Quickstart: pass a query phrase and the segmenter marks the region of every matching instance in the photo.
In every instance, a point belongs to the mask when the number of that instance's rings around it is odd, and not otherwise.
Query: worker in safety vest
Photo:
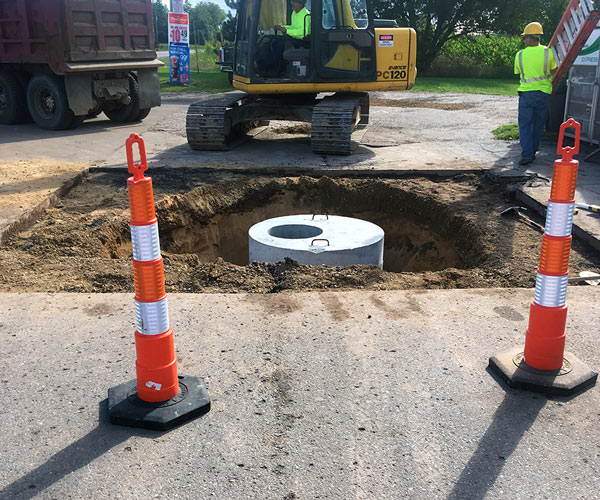
[[[291,4],[292,6],[291,25],[282,26],[278,25],[274,26],[274,29],[279,31],[284,34],[296,39],[303,39],[310,34],[310,17],[307,21],[305,18],[310,15],[309,11],[305,8],[306,0],[292,0]]]
[[[535,160],[535,155],[539,148],[548,113],[550,97],[552,90],[552,78],[556,73],[557,67],[552,50],[540,44],[540,38],[543,33],[543,29],[540,23],[532,22],[526,26],[522,35],[525,48],[516,54],[514,66],[514,73],[520,75],[518,120],[520,141],[522,151],[519,165],[527,165]]]
[[[257,69],[260,76],[269,77],[282,77],[285,73],[286,64],[284,60],[284,50],[291,48],[299,48],[304,46],[306,37],[311,34],[311,21],[310,12],[305,8],[306,0],[291,0],[292,9],[291,20],[291,24],[285,26],[277,25],[273,26],[274,32],[279,31],[285,36],[278,36],[269,38],[259,46],[257,48]]]

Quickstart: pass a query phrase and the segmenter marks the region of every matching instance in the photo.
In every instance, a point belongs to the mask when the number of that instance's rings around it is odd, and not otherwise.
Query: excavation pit
[[[299,178],[255,180],[200,188],[166,200],[157,205],[161,222],[161,240],[163,250],[170,254],[194,254],[202,262],[214,262],[219,258],[242,267],[249,263],[248,230],[262,221],[280,217],[314,213],[314,218],[326,218],[329,214],[367,221],[382,228],[386,236],[385,241],[383,269],[392,273],[434,271],[450,268],[468,268],[477,265],[484,257],[485,251],[477,227],[461,214],[456,213],[448,206],[383,181],[371,180],[343,180]],[[319,238],[322,229],[306,224],[293,224],[271,228],[284,239]]]
[[[472,174],[446,179],[413,178],[407,179],[280,177],[254,177],[209,169],[157,168],[149,172],[153,179],[168,292],[256,292],[365,289],[370,290],[434,288],[530,287],[534,285],[541,244],[540,234],[517,221],[498,216],[507,207],[501,186],[490,184],[484,177]],[[0,283],[5,291],[44,292],[133,292],[129,212],[125,170],[93,172],[31,226],[0,247]],[[359,265],[347,266],[307,266],[288,260],[274,264],[248,263],[248,229],[258,222],[282,216],[299,214],[336,215],[369,221],[385,230],[384,267]],[[570,265],[570,273],[600,270],[597,254],[575,240]],[[310,223],[308,228],[273,227],[273,231],[292,240],[298,236],[320,237]]]

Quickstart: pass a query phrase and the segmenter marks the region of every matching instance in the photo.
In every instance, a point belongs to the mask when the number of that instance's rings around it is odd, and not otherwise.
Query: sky
[[[203,0],[206,1],[210,1],[219,5],[226,13],[232,10],[228,8],[224,0]],[[168,0],[162,0],[162,1],[168,8],[170,5],[170,1]],[[196,0],[192,0],[192,4],[197,2],[194,1]]]

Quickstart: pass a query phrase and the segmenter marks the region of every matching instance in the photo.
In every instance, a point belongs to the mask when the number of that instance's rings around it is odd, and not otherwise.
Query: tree
[[[190,43],[194,43],[203,44],[207,42],[212,42],[218,39],[220,35],[221,26],[227,17],[222,8],[213,2],[199,2],[193,5],[186,1],[186,12],[189,12],[191,34]]]
[[[153,20],[157,39],[159,43],[168,43],[168,8],[159,0],[153,0],[152,2]]]
[[[438,0],[407,0],[403,1],[389,0],[373,0],[376,18],[396,19],[401,26],[412,27],[417,31],[418,39],[417,64],[420,70],[426,71],[447,41],[471,34],[503,33],[516,35],[520,34],[524,26],[530,21],[537,20],[545,24],[548,40],[566,7],[568,0],[465,0],[458,1]]]
[[[514,35],[519,35],[522,31],[525,25],[533,21],[541,22],[545,30],[544,42],[548,43],[551,37],[567,7],[569,0],[529,0],[527,1],[519,0],[508,3],[499,10],[497,19],[495,25],[496,30],[505,34]]]
[[[227,6],[234,11],[234,14],[228,11],[226,20],[222,23],[222,30],[223,36],[226,41],[233,42],[235,41],[236,28],[237,24],[237,11],[239,3],[239,0],[224,0]]]

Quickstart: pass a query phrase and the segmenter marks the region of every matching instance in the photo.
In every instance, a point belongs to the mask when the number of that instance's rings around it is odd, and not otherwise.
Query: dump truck
[[[77,127],[87,117],[95,116],[103,112],[112,120],[118,122],[134,122],[145,118],[152,107],[161,105],[158,69],[163,64],[157,59],[151,0],[0,0],[0,124],[15,124],[31,120],[46,130],[62,130]]]

